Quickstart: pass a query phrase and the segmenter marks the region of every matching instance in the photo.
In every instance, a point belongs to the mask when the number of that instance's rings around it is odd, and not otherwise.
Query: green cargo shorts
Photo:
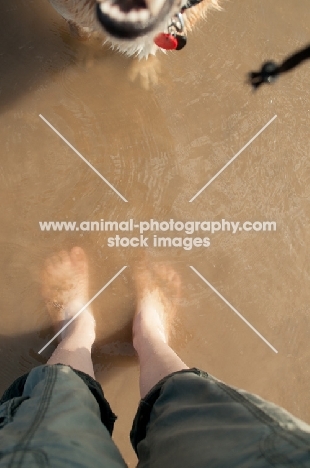
[[[171,374],[158,383],[140,403],[132,428],[130,439],[139,459],[138,468],[202,468],[223,467],[227,468],[310,467],[310,427],[284,410],[254,395],[228,386],[199,369],[190,369]],[[124,468],[126,464],[111,438],[115,417],[98,383],[90,377],[65,365],[40,366],[15,381],[0,400],[0,467],[57,467]]]

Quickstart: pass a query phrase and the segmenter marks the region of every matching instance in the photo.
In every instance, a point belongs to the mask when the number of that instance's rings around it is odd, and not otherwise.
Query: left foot
[[[137,299],[137,308],[133,324],[133,339],[135,348],[146,338],[156,337],[166,343],[168,343],[177,308],[177,303],[180,296],[180,290],[181,284],[179,275],[176,272],[170,265],[162,263],[161,264],[153,265],[152,272],[142,266],[142,268],[136,270],[135,275],[135,279]]]
[[[42,274],[42,295],[46,302],[47,308],[52,319],[55,329],[58,331],[88,302],[88,262],[85,252],[79,247],[74,247],[70,252],[62,251],[50,257],[45,261],[45,265]],[[95,339],[95,322],[89,307],[78,316],[74,320],[61,334],[64,339],[72,329],[81,334],[81,342],[85,341],[93,343]]]

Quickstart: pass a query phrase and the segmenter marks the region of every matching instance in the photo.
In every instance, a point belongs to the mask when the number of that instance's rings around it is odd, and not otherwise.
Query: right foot
[[[42,295],[46,302],[46,305],[53,322],[54,327],[57,332],[88,302],[88,264],[85,252],[79,247],[74,247],[70,252],[62,251],[57,254],[50,257],[46,260],[42,276]],[[87,341],[93,343],[95,339],[95,322],[89,307],[77,316],[71,324],[60,334],[63,339],[73,330],[81,336],[81,342]]]
[[[135,349],[139,344],[142,339],[148,339],[148,337],[154,337],[168,343],[172,325],[176,312],[177,301],[180,295],[180,278],[173,268],[166,264],[159,264],[154,267],[153,273],[146,269],[140,269],[136,271],[135,278],[137,298],[137,308],[133,324],[133,340]]]

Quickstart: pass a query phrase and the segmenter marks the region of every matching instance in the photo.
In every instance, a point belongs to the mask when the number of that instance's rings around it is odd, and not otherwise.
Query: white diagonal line
[[[255,136],[251,138],[251,139],[237,154],[224,165],[222,169],[218,171],[216,175],[211,178],[208,183],[203,186],[194,197],[190,200],[188,201],[190,202],[194,201],[215,179],[236,159],[259,135],[277,118],[276,114]]]
[[[40,113],[39,116],[56,134],[74,151],[91,169],[109,186],[123,201],[128,202],[117,190],[107,179],[103,177],[101,173],[84,157],[74,148],[72,144],[61,135],[59,131],[57,131]]]
[[[58,332],[54,336],[38,353],[39,354],[47,348],[57,336],[59,336],[65,328],[66,328],[84,311],[101,293],[119,276],[124,270],[127,266],[124,266],[121,270],[101,288],[79,311],[64,325],[62,329]]]
[[[226,304],[244,321],[261,339],[276,353],[279,353],[251,324],[223,297],[203,276],[192,266],[189,267],[209,286]]]

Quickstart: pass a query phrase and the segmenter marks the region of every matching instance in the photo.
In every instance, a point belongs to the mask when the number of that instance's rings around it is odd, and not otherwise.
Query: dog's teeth
[[[126,19],[131,22],[134,22],[139,20],[139,16],[137,10],[132,10],[126,15]]]
[[[125,20],[132,22],[144,22],[148,20],[150,16],[150,14],[148,10],[144,9],[137,10],[135,9],[136,10],[131,10],[129,13],[125,14]]]
[[[112,5],[108,2],[102,2],[104,3],[100,3],[100,9],[102,12],[103,13],[108,14],[110,10],[111,6]]]
[[[128,14],[122,11],[116,3],[112,4],[110,0],[106,0],[105,2],[100,3],[100,8],[103,13],[118,21],[122,21],[137,22],[144,22],[148,20],[150,16],[150,11],[146,9],[142,9],[136,10],[138,9],[131,10]]]
[[[119,21],[121,21],[125,19],[126,15],[124,12],[120,11],[119,7],[116,5],[112,5],[109,10],[109,15],[113,18]]]
[[[138,12],[139,16],[139,20],[143,22],[148,20],[150,16],[150,14],[148,10],[144,9],[143,9]]]
[[[162,7],[164,2],[163,0],[145,0],[147,6],[153,16],[157,15]]]

